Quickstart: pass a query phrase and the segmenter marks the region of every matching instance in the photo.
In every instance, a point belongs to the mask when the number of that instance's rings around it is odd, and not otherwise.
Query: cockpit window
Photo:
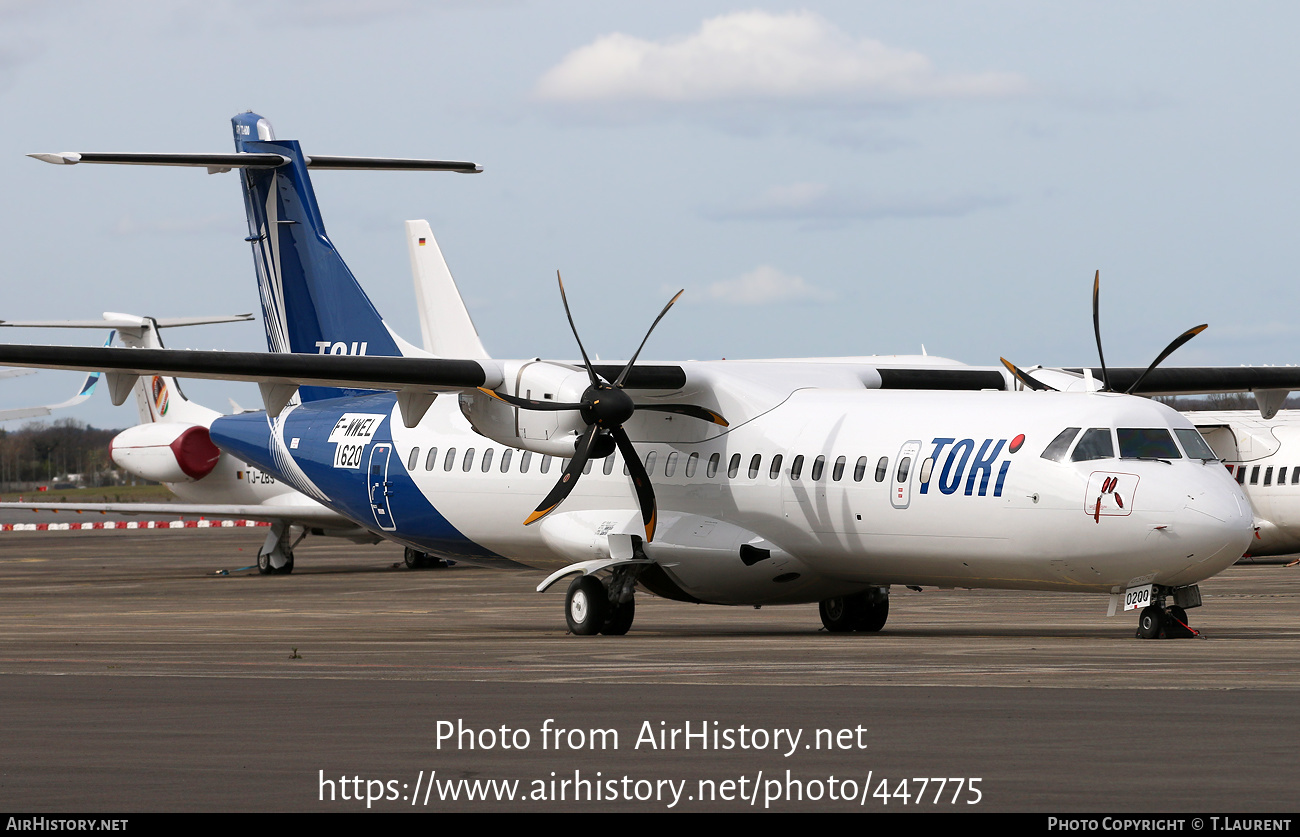
[[[1110,428],[1090,428],[1083,434],[1070,459],[1075,462],[1110,458],[1114,458],[1114,448]]]
[[[1069,427],[1059,433],[1041,454],[1041,458],[1060,462],[1065,460],[1070,445],[1081,430],[1077,427]]]
[[[1218,458],[1197,429],[1174,429],[1174,433],[1188,457],[1194,459],[1213,460]]]
[[[1117,432],[1121,458],[1138,458],[1177,459],[1182,457],[1168,430],[1163,428],[1119,428]]]

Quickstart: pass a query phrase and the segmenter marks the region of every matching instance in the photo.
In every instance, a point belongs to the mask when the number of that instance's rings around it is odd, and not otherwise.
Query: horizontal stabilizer
[[[214,153],[61,152],[57,153],[34,153],[26,155],[51,164],[72,165],[80,163],[161,166],[196,167],[217,171],[239,168],[265,169],[282,167],[290,162],[290,158],[279,154],[250,152]],[[483,170],[473,162],[404,158],[390,158],[314,155],[303,160],[309,169],[422,171],[446,171],[462,173],[478,173]]]

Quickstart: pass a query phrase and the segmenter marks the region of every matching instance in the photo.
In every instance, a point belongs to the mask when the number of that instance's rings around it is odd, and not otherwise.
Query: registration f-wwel
[[[636,587],[676,600],[727,605],[818,604],[829,631],[880,631],[887,619],[890,585],[1023,589],[1104,594],[1142,612],[1139,635],[1154,637],[1186,629],[1186,609],[1201,604],[1197,584],[1235,562],[1251,543],[1253,518],[1243,493],[1188,420],[1160,403],[1116,392],[1025,391],[1001,370],[942,365],[933,358],[852,358],[773,361],[637,362],[645,340],[627,363],[592,363],[580,343],[580,362],[490,359],[452,299],[446,327],[462,331],[436,357],[403,341],[388,328],[327,238],[308,173],[312,169],[412,169],[475,172],[473,163],[305,155],[296,141],[276,140],[267,121],[249,112],[233,118],[236,152],[220,154],[49,154],[47,162],[182,165],[239,171],[271,354],[4,345],[0,363],[103,371],[111,392],[125,398],[141,374],[258,381],[267,410],[213,419],[211,442],[375,533],[436,557],[553,569],[539,590],[571,575],[564,613],[574,634],[624,634],[633,623]]]

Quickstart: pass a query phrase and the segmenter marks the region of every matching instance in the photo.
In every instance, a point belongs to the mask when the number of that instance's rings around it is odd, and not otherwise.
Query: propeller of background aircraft
[[[657,510],[654,492],[644,465],[623,427],[638,409],[678,414],[712,422],[724,427],[729,425],[721,415],[700,406],[688,404],[636,404],[623,389],[625,380],[652,332],[684,291],[679,291],[666,305],[652,324],[635,352],[612,384],[596,372],[581,341],[568,304],[561,277],[557,271],[560,292],[569,323],[581,353],[590,382],[578,403],[531,400],[480,388],[485,394],[521,409],[552,411],[578,410],[587,427],[575,445],[575,453],[554,487],[526,521],[525,526],[543,518],[552,511],[572,492],[588,461],[608,457],[616,448],[622,452],[635,488],[648,541],[653,540]]]
[[[1125,390],[1125,394],[1132,394],[1138,391],[1141,384],[1152,371],[1175,351],[1207,328],[1208,324],[1201,324],[1184,332],[1169,344],[1134,382]],[[1099,320],[1099,269],[1095,273],[1092,297],[1092,310],[1094,330],[1102,373],[1102,387],[1100,391],[1107,392],[1114,391],[1109,383],[1109,378],[1104,358]],[[1049,390],[1056,391],[1056,388],[1043,383],[1017,367],[1005,358],[999,358],[1004,366],[1025,386],[1034,390]]]

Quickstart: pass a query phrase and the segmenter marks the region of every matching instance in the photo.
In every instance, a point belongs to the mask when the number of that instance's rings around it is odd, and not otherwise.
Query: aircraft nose
[[[1203,578],[1218,572],[1235,562],[1248,549],[1254,530],[1254,516],[1250,505],[1237,484],[1230,479],[1217,479],[1221,474],[1207,474],[1211,479],[1190,481],[1186,488],[1186,499],[1182,509],[1177,515],[1177,526],[1191,569]]]

